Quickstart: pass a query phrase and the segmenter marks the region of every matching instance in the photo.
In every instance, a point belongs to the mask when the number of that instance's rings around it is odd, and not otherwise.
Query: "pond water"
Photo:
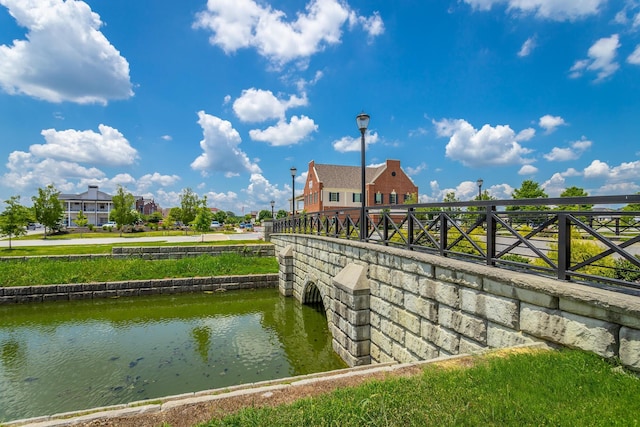
[[[110,405],[253,382],[344,368],[345,364],[333,350],[325,316],[313,308],[301,305],[292,298],[284,298],[274,289],[263,289],[195,294],[166,295],[86,301],[61,302],[0,306],[0,422]]]

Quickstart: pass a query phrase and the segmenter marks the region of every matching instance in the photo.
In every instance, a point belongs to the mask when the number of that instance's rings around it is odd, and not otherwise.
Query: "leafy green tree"
[[[88,219],[83,213],[83,211],[80,211],[77,215],[74,221],[77,226],[81,228],[86,226],[88,223]],[[82,232],[81,230],[80,236],[82,237]]]
[[[281,209],[276,212],[276,219],[279,219],[286,218],[288,215],[287,211],[283,209]]]
[[[125,190],[122,186],[118,186],[116,194],[112,197],[113,207],[111,214],[111,216],[119,229],[122,236],[122,226],[132,224],[136,219],[132,212],[138,212],[134,209],[135,205],[135,197],[130,193]]]
[[[44,238],[46,239],[48,228],[51,233],[55,230],[59,230],[62,219],[64,215],[64,208],[58,197],[60,193],[51,183],[45,188],[38,188],[38,196],[32,197],[34,215],[36,220],[44,226]]]
[[[272,217],[271,211],[269,210],[263,209],[265,210],[261,210],[258,215],[258,221],[262,222],[265,219],[271,219]]]
[[[194,220],[196,216],[200,203],[198,195],[191,190],[191,188],[187,188],[182,191],[180,196],[181,210],[181,216],[180,220],[185,224],[191,224]]]
[[[512,193],[512,199],[529,199],[548,198],[548,196],[536,181],[529,180],[522,181],[521,188],[515,189]],[[542,211],[550,209],[545,205],[528,205],[526,206],[515,205],[511,206],[507,206],[506,211]],[[511,220],[516,223],[537,223],[544,219],[544,216],[532,214],[533,215],[526,216],[518,215]]]
[[[158,211],[157,211],[150,214],[147,219],[148,222],[154,224],[158,224],[163,218],[162,213]]]
[[[588,193],[582,188],[573,186],[564,190],[560,195],[561,198],[568,197],[588,197]],[[563,205],[559,206],[559,210],[577,210],[584,211],[591,210],[594,204],[585,204],[583,205]]]
[[[623,225],[628,226],[637,227],[640,225],[638,219],[640,215],[634,214],[636,215],[625,215],[621,217],[621,221]],[[640,212],[640,203],[631,203],[625,206],[620,210],[623,212]],[[635,193],[640,195],[640,193]]]
[[[173,226],[174,223],[181,221],[182,215],[182,209],[179,207],[172,207],[169,211],[167,219],[169,226]]]
[[[218,221],[220,224],[224,224],[227,220],[227,213],[224,211],[218,210],[220,211],[218,211],[214,213],[214,217],[213,219]]]
[[[0,215],[0,235],[9,237],[9,249],[12,249],[12,237],[17,237],[26,234],[26,227],[33,219],[32,211],[28,208],[21,205],[20,202],[20,196],[13,196],[9,199],[5,201],[6,206],[4,211]]]
[[[195,219],[191,223],[194,229],[202,233],[202,238],[204,241],[204,233],[210,230],[211,222],[213,218],[213,214],[207,206],[207,200],[206,195],[201,202],[196,214]]]

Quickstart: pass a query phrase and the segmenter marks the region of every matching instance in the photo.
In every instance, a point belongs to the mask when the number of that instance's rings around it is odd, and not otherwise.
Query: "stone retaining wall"
[[[262,288],[276,288],[278,284],[278,274],[264,274],[262,275],[230,276],[216,276],[168,279],[138,280],[93,283],[15,287],[0,287],[0,305],[4,304],[55,301],[62,301],[148,295],[230,290]]]
[[[543,277],[406,250],[365,243],[309,235],[273,234],[271,238],[281,261],[280,288],[301,301],[309,286],[316,286],[322,295],[335,349],[350,366],[369,362],[410,362],[470,352],[487,348],[499,348],[537,342],[587,350],[607,358],[617,357],[628,368],[640,371],[640,297]],[[365,269],[349,278],[347,273],[354,264]],[[357,274],[366,274],[365,284],[355,282],[363,280]],[[368,329],[364,327],[363,319],[367,319]]]
[[[0,257],[0,262],[9,262],[24,261],[33,258],[41,258],[64,261],[70,261],[110,257],[121,259],[135,257],[146,259],[177,259],[187,257],[196,257],[205,254],[215,256],[224,253],[237,253],[245,255],[265,257],[271,256],[275,256],[275,249],[273,245],[267,244],[248,244],[244,245],[211,245],[189,246],[152,246],[130,247],[113,247],[111,254],[64,255],[38,256],[4,257]]]

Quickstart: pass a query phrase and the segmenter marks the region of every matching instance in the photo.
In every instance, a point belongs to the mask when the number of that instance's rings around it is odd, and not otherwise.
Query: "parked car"
[[[216,222],[215,220],[211,222],[210,228],[217,229],[215,228],[220,228],[221,226],[221,225],[217,220]]]
[[[117,228],[117,223],[112,221],[110,221],[104,224],[103,225],[104,228]]]

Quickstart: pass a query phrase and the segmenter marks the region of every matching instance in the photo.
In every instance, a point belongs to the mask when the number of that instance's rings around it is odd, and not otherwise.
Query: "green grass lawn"
[[[369,382],[357,387],[339,389],[328,395],[304,399],[291,404],[272,408],[247,408],[221,420],[213,420],[203,426],[398,426],[640,426],[640,379],[590,353],[570,350],[515,354],[505,357],[490,357],[468,369],[444,369],[429,365],[422,375]]]
[[[0,286],[24,286],[75,283],[82,283],[150,279],[258,274],[278,273],[278,260],[274,257],[261,257],[245,256],[239,253],[226,253],[217,256],[203,255],[197,257],[167,260],[145,260],[136,258],[122,259],[100,258],[72,261],[51,260],[44,258],[34,258],[26,260],[6,261],[0,264]]]
[[[41,246],[15,246],[11,249],[4,247],[0,249],[0,257],[8,257],[12,256],[17,257],[31,256],[68,255],[105,254],[111,254],[113,247],[132,246],[138,247],[147,246],[170,246],[231,245],[264,244],[264,241],[252,240],[220,240],[222,241],[199,242],[139,242],[107,244],[97,245],[88,243],[85,245],[63,245]]]
[[[88,231],[81,233],[74,231],[74,232],[50,235],[45,236],[47,240],[64,240],[82,238],[84,239],[118,237],[129,238],[134,239],[140,237],[159,237],[172,236],[195,235],[199,235],[203,233],[192,230],[162,230],[154,231],[132,232],[124,232],[122,233],[118,230],[107,231],[100,228],[95,231]],[[12,238],[12,240],[40,240],[44,238],[44,233],[38,233]],[[221,231],[212,231],[206,234],[226,234]],[[230,234],[234,234],[232,231]]]

